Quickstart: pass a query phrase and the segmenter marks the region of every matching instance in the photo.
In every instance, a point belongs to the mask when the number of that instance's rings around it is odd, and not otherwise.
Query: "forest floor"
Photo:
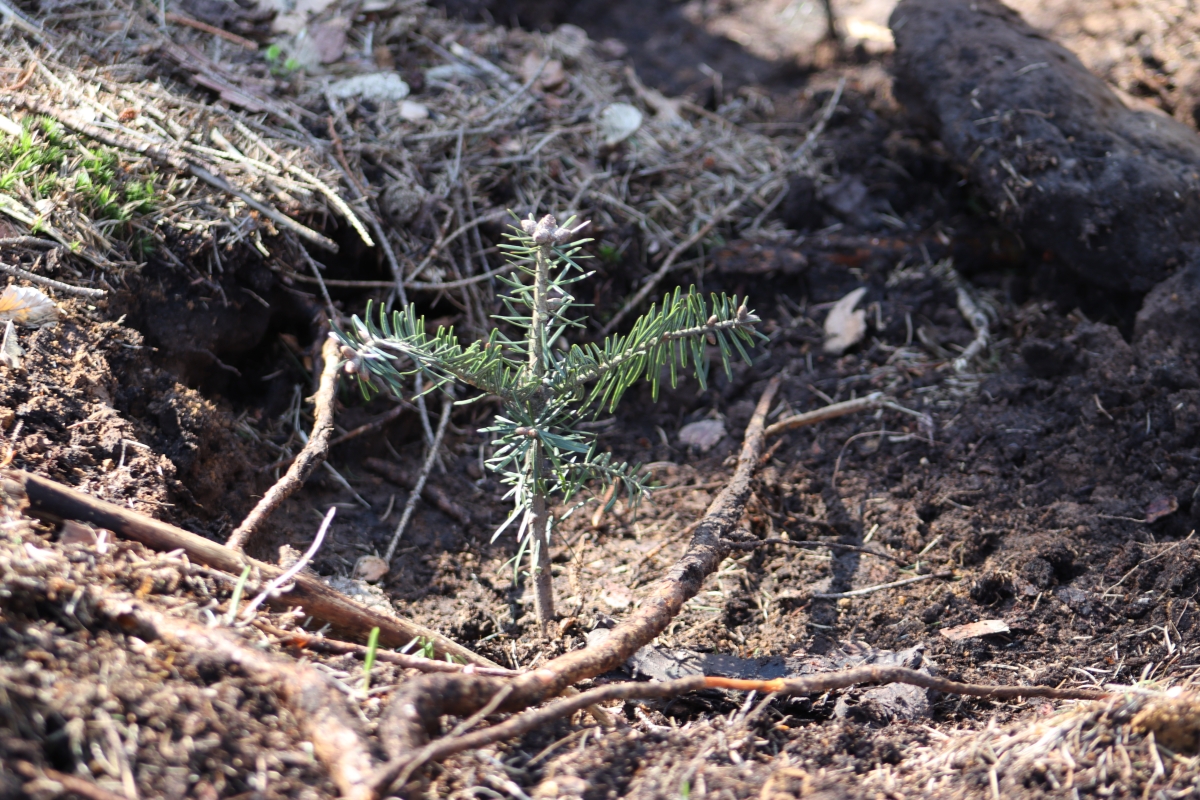
[[[594,500],[558,528],[552,569],[563,622],[549,641],[537,632],[527,579],[513,568],[514,536],[491,536],[509,512],[500,484],[481,469],[493,407],[471,404],[456,412],[431,483],[469,513],[456,517],[420,501],[385,578],[372,585],[353,576],[360,557],[385,552],[410,491],[367,466],[380,458],[415,473],[425,454],[424,424],[415,405],[342,445],[250,544],[249,553],[274,564],[307,547],[328,507],[340,509],[310,569],[361,602],[417,621],[506,668],[526,670],[588,643],[588,634],[629,613],[687,546],[687,533],[726,481],[755,404],[771,376],[784,376],[772,420],[878,391],[933,423],[885,407],[781,435],[758,473],[743,523],[751,534],[813,541],[812,549],[764,548],[730,557],[683,611],[625,678],[668,677],[660,661],[700,661],[714,674],[773,677],[789,669],[897,659],[963,682],[1129,688],[1108,702],[1005,701],[859,690],[769,701],[723,690],[615,706],[616,728],[579,716],[447,761],[430,771],[429,796],[586,797],[1180,797],[1200,792],[1195,676],[1200,618],[1200,384],[1193,353],[1165,350],[1134,338],[1139,297],[1114,297],[1085,286],[996,225],[939,146],[891,98],[884,5],[836,5],[850,25],[850,52],[821,64],[763,39],[782,3],[663,3],[613,4],[585,19],[578,3],[482,8],[531,31],[452,21],[418,3],[370,2],[317,8],[325,83],[248,54],[189,26],[168,32],[215,61],[252,65],[212,77],[164,56],[156,6],[45,3],[23,10],[58,41],[55,53],[14,27],[5,46],[9,92],[58,91],[46,63],[79,54],[59,73],[83,108],[127,96],[184,98],[158,106],[156,125],[216,130],[243,114],[264,137],[289,115],[326,149],[318,158],[300,134],[278,133],[261,152],[288,147],[314,180],[244,165],[228,174],[270,183],[272,202],[341,247],[322,258],[330,303],[314,283],[294,231],[174,185],[172,211],[108,223],[78,259],[0,243],[0,260],[108,291],[101,299],[56,294],[60,324],[20,334],[22,368],[0,367],[0,421],[6,463],[222,542],[272,483],[310,429],[316,360],[331,308],[350,316],[388,293],[392,272],[338,211],[318,210],[318,183],[335,185],[360,217],[397,220],[393,243],[423,314],[473,335],[496,308],[490,284],[431,291],[419,281],[463,280],[499,266],[500,209],[554,211],[554,200],[596,222],[593,269],[579,296],[595,301],[595,329],[613,317],[696,217],[709,216],[779,154],[810,146],[811,158],[734,213],[662,283],[747,295],[769,340],[702,392],[690,377],[652,402],[648,386],[633,389],[615,413],[590,423],[618,459],[650,464],[663,487],[635,509],[622,500],[593,524]],[[338,793],[285,703],[250,675],[193,666],[185,645],[149,643],[99,616],[78,618],[62,580],[200,621],[225,620],[236,580],[126,541],[105,542],[23,517],[10,503],[0,537],[0,761],[54,768],[122,797],[330,797]],[[1183,41],[1200,21],[1157,1],[1133,7],[1065,0],[1029,17],[1123,89],[1194,126],[1200,59]],[[480,116],[452,115],[481,79],[430,72],[454,39],[536,87],[550,121],[529,109],[471,140]],[[406,120],[329,96],[339,64],[370,58],[393,65],[412,88]],[[593,111],[605,96],[634,103],[657,120],[654,163],[594,144]],[[867,335],[839,357],[823,350],[827,310],[861,286]],[[189,0],[177,11],[265,43],[282,35],[245,7]],[[361,660],[308,653],[306,657],[349,690],[369,732],[388,703],[388,691],[354,696]],[[990,316],[991,346],[963,370],[954,361],[977,335],[958,308],[959,280]],[[393,412],[394,400],[365,400],[344,381],[336,419],[341,433]],[[70,787],[0,767],[0,797],[54,797]],[[587,30],[586,54],[560,57],[562,90],[538,47],[564,53],[562,22]],[[680,442],[680,429],[699,420],[721,421],[725,434],[705,452]],[[652,87],[690,99],[674,111],[691,133],[672,134]],[[250,644],[288,654],[280,637],[243,627]],[[151,174],[133,155],[118,157],[117,178]],[[401,685],[410,674],[383,664],[371,684]],[[710,172],[716,195],[677,194]],[[261,612],[277,629],[303,625],[303,616]],[[795,17],[820,26],[819,3],[796,4]],[[958,637],[954,628],[983,620],[996,632]],[[41,213],[37,191],[0,184]],[[229,87],[287,106],[259,110]],[[623,58],[636,65],[649,90],[625,76]],[[378,205],[355,201],[358,175]],[[828,107],[829,116],[813,145],[802,144]],[[609,178],[625,195],[588,193]],[[585,86],[571,72],[603,63]],[[672,177],[681,160],[702,171]]]

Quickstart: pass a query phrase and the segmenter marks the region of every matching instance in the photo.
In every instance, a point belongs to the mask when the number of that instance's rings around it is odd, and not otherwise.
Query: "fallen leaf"
[[[684,426],[679,432],[679,438],[681,443],[690,447],[695,447],[702,452],[707,452],[724,438],[727,433],[723,422],[719,420],[701,420]]]
[[[601,598],[605,604],[614,610],[619,611],[627,608],[633,603],[633,596],[631,591],[626,587],[611,582],[606,584],[604,589],[601,594]]]
[[[866,287],[861,287],[849,293],[835,304],[827,316],[824,323],[825,337],[824,350],[834,355],[840,355],[864,338],[866,330],[866,314],[864,310],[855,310],[855,307],[866,293]]]
[[[9,285],[0,296],[0,322],[14,322],[23,326],[36,328],[56,324],[58,317],[58,308],[46,295],[36,288]]]
[[[941,635],[952,641],[957,641],[995,634],[1007,633],[1011,630],[1003,620],[994,619],[985,620],[940,630]]]
[[[1178,510],[1178,502],[1176,497],[1172,495],[1166,495],[1157,497],[1149,503],[1145,510],[1146,523],[1151,523],[1156,521],[1173,513]]]
[[[635,107],[626,103],[613,103],[608,106],[600,113],[597,123],[597,129],[605,146],[614,147],[637,131],[643,122],[643,114]]]
[[[0,364],[7,366],[11,369],[18,370],[22,369],[22,358],[25,352],[18,344],[13,322],[9,320],[6,324],[2,340],[0,340]]]

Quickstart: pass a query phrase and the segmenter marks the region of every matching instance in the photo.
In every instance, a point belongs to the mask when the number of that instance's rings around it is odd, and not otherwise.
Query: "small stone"
[[[382,579],[389,572],[388,563],[378,556],[369,555],[362,557],[356,562],[354,570],[354,577],[369,583],[375,583]]]
[[[719,420],[701,420],[684,426],[679,433],[680,442],[685,445],[696,448],[702,452],[706,452],[711,449],[725,437],[726,431],[723,421]]]
[[[74,520],[65,520],[62,525],[59,543],[65,545],[79,544],[88,546],[97,544],[98,539],[96,531],[90,526]]]

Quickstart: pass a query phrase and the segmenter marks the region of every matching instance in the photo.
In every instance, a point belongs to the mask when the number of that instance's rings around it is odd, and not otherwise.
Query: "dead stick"
[[[859,553],[893,561],[895,563],[906,566],[912,563],[905,559],[885,553],[878,552],[865,547],[835,542],[826,542],[806,540],[794,540],[778,538],[767,538],[769,539],[730,542],[729,547],[734,550],[752,550],[764,545],[777,545],[816,549],[821,548],[827,548]]]
[[[340,358],[339,348],[336,339],[327,338],[322,348],[324,364],[315,401],[314,425],[310,437],[285,474],[263,497],[242,523],[231,535],[225,545],[231,549],[241,551],[269,515],[290,496],[300,488],[304,481],[325,460],[333,428],[334,405]]]
[[[66,792],[71,793],[90,800],[128,800],[124,795],[120,795],[103,788],[88,780],[77,776],[68,774],[46,767],[39,767],[27,761],[17,761],[13,767],[13,771],[30,781],[42,778],[60,784]]]
[[[521,671],[497,667],[481,667],[415,656],[384,649],[375,649],[375,661],[394,664],[403,668],[432,673],[466,673],[498,677],[517,677]],[[254,625],[263,631],[278,638],[283,645],[291,648],[338,655],[348,654],[365,658],[369,651],[367,646],[330,639],[301,630],[284,630],[260,620],[255,620]]]
[[[93,298],[105,297],[107,292],[101,289],[95,289],[76,286],[32,273],[18,267],[0,263],[0,271],[31,282],[53,288],[65,294]]]
[[[0,491],[21,503],[28,514],[51,521],[74,520],[88,522],[158,551],[167,552],[182,549],[193,562],[238,576],[248,564],[264,581],[282,574],[281,568],[248,557],[221,544],[120,506],[97,499],[44,478],[17,470],[5,470],[0,473]],[[380,627],[380,646],[401,647],[421,636],[432,643],[437,659],[451,654],[465,662],[492,668],[500,666],[436,632],[408,619],[387,615],[356,603],[312,576],[302,572],[296,576],[292,591],[267,601],[273,606],[283,608],[299,606],[316,619],[330,624],[335,631],[365,640],[373,627]]]
[[[513,680],[463,675],[424,675],[405,683],[398,691],[380,725],[380,737],[392,760],[377,776],[375,784],[383,790],[392,785],[426,744],[430,730],[443,714],[472,715],[485,705],[500,691],[511,684],[507,700],[502,705],[501,710],[520,710],[559,694],[576,683],[620,666],[633,654],[665,630],[687,601],[699,592],[705,578],[717,569],[731,551],[725,543],[741,518],[763,446],[764,422],[780,383],[778,375],[768,383],[746,431],[735,473],[699,522],[687,550],[637,610],[614,628],[602,643],[566,654]]]
[[[875,392],[863,397],[832,404],[804,413],[788,417],[769,426],[765,432],[765,436],[772,437],[798,428],[812,425],[825,421],[861,411],[881,408],[885,397],[882,392]]]
[[[258,49],[258,43],[228,31],[174,12],[166,12],[165,17],[166,21],[187,26],[206,33],[217,36],[240,46],[248,50],[254,51]]]
[[[136,601],[118,600],[102,595],[96,598],[96,609],[127,631],[136,632],[143,638],[154,638],[178,648],[196,660],[213,664],[225,669],[235,665],[253,677],[276,685],[280,694],[300,723],[301,730],[312,743],[316,755],[325,765],[343,797],[352,800],[370,800],[375,796],[367,780],[374,769],[370,747],[358,726],[345,698],[330,683],[328,679],[311,666],[255,650],[228,632],[167,615]]]

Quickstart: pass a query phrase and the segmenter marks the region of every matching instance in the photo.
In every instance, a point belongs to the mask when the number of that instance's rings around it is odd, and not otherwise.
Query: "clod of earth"
[[[996,0],[901,0],[889,20],[896,42],[894,91],[899,100],[928,123],[1004,224],[1018,231],[1032,251],[1067,265],[1085,281],[1110,290],[1148,291],[1182,265],[1196,261],[1200,239],[1200,138],[1189,128],[1165,114],[1129,109],[1104,81],[1087,70],[1073,53],[1033,29],[1016,13]]]

